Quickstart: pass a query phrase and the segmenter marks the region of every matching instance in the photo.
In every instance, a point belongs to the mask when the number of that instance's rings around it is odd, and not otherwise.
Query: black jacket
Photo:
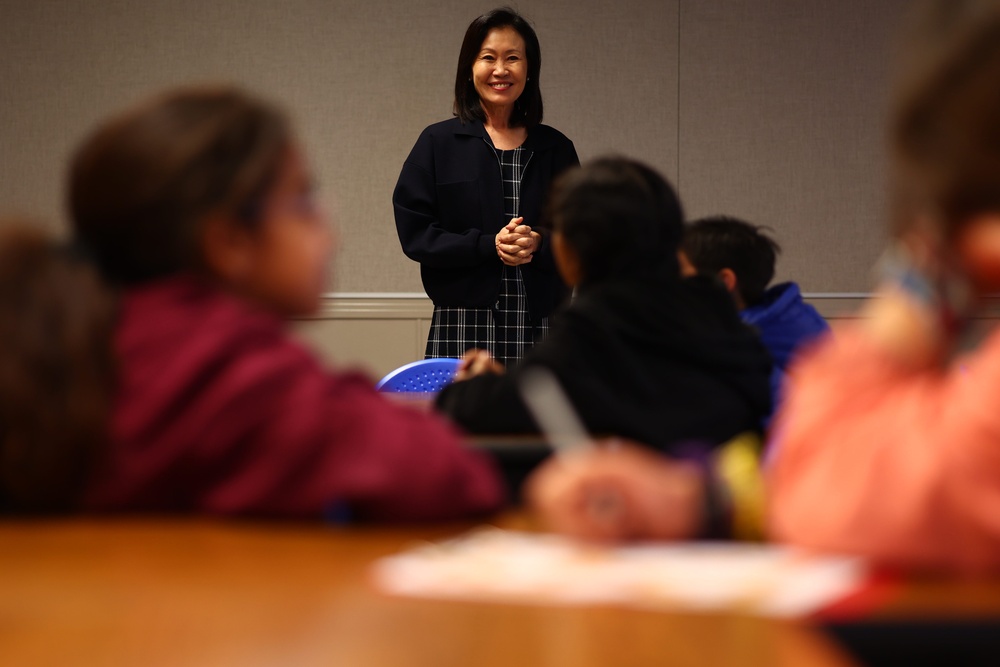
[[[496,299],[503,265],[495,251],[495,236],[506,223],[500,167],[493,149],[486,142],[487,133],[481,122],[463,124],[456,118],[431,125],[422,132],[404,164],[393,194],[396,227],[404,254],[420,263],[424,290],[436,305],[483,308],[492,306]],[[539,228],[544,201],[554,176],[579,162],[572,142],[554,128],[540,125],[530,129],[524,147],[533,153],[523,172],[519,211],[526,224],[541,232],[543,240],[532,261],[522,266],[530,313],[535,320],[549,314],[568,292],[557,273],[545,230]]]
[[[523,369],[533,365],[545,366],[554,373],[591,434],[624,436],[671,454],[682,443],[720,444],[746,430],[757,430],[770,410],[770,356],[754,332],[741,322],[730,295],[707,278],[688,279],[620,280],[582,289],[571,305],[554,315],[549,335],[527,353],[523,361],[504,375],[481,376],[447,386],[437,397],[437,407],[472,433],[505,433],[538,432],[520,397],[517,384]]]

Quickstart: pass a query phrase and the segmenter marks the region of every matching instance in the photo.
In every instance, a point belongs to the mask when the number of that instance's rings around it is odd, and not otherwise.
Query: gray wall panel
[[[542,42],[546,121],[572,137],[583,159],[614,151],[647,160],[677,183],[689,213],[729,212],[775,227],[786,251],[779,270],[813,292],[854,292],[868,288],[868,268],[883,242],[881,141],[889,39],[906,0],[824,2],[820,0],[624,0],[615,4],[589,0],[526,0],[516,4],[534,23]],[[494,4],[443,0],[415,4],[388,0],[291,0],[279,4],[253,0],[37,0],[0,0],[0,90],[0,213],[21,212],[61,221],[63,169],[70,150],[97,118],[152,90],[189,81],[228,80],[243,83],[290,106],[340,232],[343,247],[331,288],[346,292],[408,292],[421,290],[416,265],[401,256],[392,221],[390,194],[404,157],[423,126],[449,116],[455,61],[466,24]]]
[[[683,1],[681,10],[680,191],[690,217],[727,212],[773,228],[785,251],[779,263],[779,277],[797,279],[805,290],[816,292],[858,292],[870,288],[870,266],[884,244],[884,171],[883,128],[889,69],[890,39],[907,1],[895,0],[875,3],[864,0],[728,0],[716,2]]]

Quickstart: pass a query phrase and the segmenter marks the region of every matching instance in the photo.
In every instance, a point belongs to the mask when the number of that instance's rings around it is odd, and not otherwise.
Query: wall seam
[[[679,197],[681,197],[681,160],[680,156],[681,148],[681,59],[682,55],[681,46],[681,10],[682,0],[677,0],[677,7],[676,27],[677,31],[677,60],[676,83],[676,116],[675,139],[675,167],[676,189]]]

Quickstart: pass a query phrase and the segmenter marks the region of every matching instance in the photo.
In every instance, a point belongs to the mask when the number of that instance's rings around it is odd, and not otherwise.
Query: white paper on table
[[[740,612],[782,617],[809,614],[861,588],[867,579],[867,567],[857,558],[807,556],[784,546],[728,542],[695,542],[604,547],[583,544],[560,536],[483,528],[447,541],[419,545],[404,552],[377,560],[372,569],[377,587],[387,593],[406,596],[536,604],[608,604],[657,609]]]

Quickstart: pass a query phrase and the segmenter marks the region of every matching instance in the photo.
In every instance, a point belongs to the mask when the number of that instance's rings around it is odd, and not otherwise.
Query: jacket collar
[[[548,149],[555,143],[553,133],[545,132],[541,124],[528,130],[528,135],[523,145],[526,150],[537,151]],[[480,138],[486,140],[488,136],[482,121],[476,119],[464,124],[457,117],[453,119],[453,131],[456,136],[468,136]]]

